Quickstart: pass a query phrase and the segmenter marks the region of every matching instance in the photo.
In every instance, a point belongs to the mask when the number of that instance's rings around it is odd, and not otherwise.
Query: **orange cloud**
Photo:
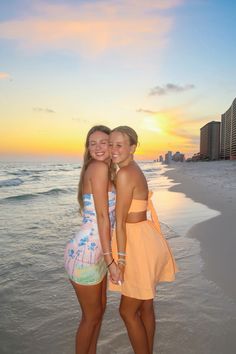
[[[166,37],[173,25],[173,18],[169,15],[162,12],[168,9],[179,5],[183,2],[182,0],[152,1],[141,1],[127,0],[129,1],[88,3],[73,5],[58,5],[36,4],[32,9],[32,14],[20,20],[10,21],[0,23],[0,38],[16,40],[19,46],[29,50],[39,51],[56,49],[63,50],[69,50],[87,56],[99,55],[111,49],[123,48],[127,51],[139,47],[140,51],[154,45],[150,39],[155,39],[155,48],[162,48],[165,42]]]

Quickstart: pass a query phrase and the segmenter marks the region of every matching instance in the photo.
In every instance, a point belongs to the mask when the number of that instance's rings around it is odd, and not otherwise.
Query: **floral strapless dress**
[[[76,283],[83,285],[94,285],[102,281],[107,272],[107,267],[104,258],[99,236],[93,194],[84,194],[83,197],[84,203],[83,218],[82,225],[79,231],[67,244],[64,255],[65,267],[66,270],[70,279]],[[111,233],[115,223],[115,191],[108,192],[109,210],[109,214],[111,229]]]

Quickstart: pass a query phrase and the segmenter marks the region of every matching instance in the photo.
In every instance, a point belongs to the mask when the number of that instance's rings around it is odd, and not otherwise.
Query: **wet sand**
[[[220,286],[224,293],[236,302],[236,286],[235,279],[236,259],[235,255],[236,243],[236,161],[216,161],[212,162],[180,163],[172,163],[169,167],[173,169],[166,172],[166,176],[181,184],[170,187],[170,191],[181,192],[195,201],[204,204],[210,208],[219,211],[220,215],[195,225],[188,231],[187,236],[195,238],[200,241],[201,251],[201,255],[204,263],[203,267],[203,271],[206,277]]]

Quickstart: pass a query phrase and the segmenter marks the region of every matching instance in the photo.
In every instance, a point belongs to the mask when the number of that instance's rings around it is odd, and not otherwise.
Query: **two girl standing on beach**
[[[101,132],[98,127],[91,128],[87,137],[83,168],[81,174],[79,188],[79,197],[81,208],[83,212],[83,223],[79,233],[68,243],[65,253],[65,264],[69,277],[76,292],[82,311],[82,318],[77,332],[76,343],[76,354],[96,354],[96,346],[106,302],[106,272],[108,268],[110,275],[110,290],[121,291],[120,314],[125,323],[133,349],[136,354],[152,354],[155,329],[155,317],[153,305],[153,300],[157,283],[161,281],[173,281],[177,270],[175,262],[166,240],[162,234],[156,213],[151,201],[146,180],[142,172],[132,158],[139,140],[136,133],[131,127],[123,126]],[[116,193],[110,176],[109,167],[110,155],[113,162],[119,166],[115,181]],[[116,210],[116,230],[112,239],[112,251],[110,244],[111,228],[114,224],[114,210]],[[147,220],[146,213],[149,208],[153,220]]]

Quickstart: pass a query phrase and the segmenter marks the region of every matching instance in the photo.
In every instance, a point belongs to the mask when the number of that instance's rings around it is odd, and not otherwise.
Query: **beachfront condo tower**
[[[218,160],[220,157],[220,127],[221,123],[216,121],[212,121],[203,126],[200,130],[200,158],[204,160],[204,159],[209,160]]]
[[[221,158],[224,159],[228,159],[232,160],[236,159],[236,97],[228,110],[223,114],[221,116]]]

